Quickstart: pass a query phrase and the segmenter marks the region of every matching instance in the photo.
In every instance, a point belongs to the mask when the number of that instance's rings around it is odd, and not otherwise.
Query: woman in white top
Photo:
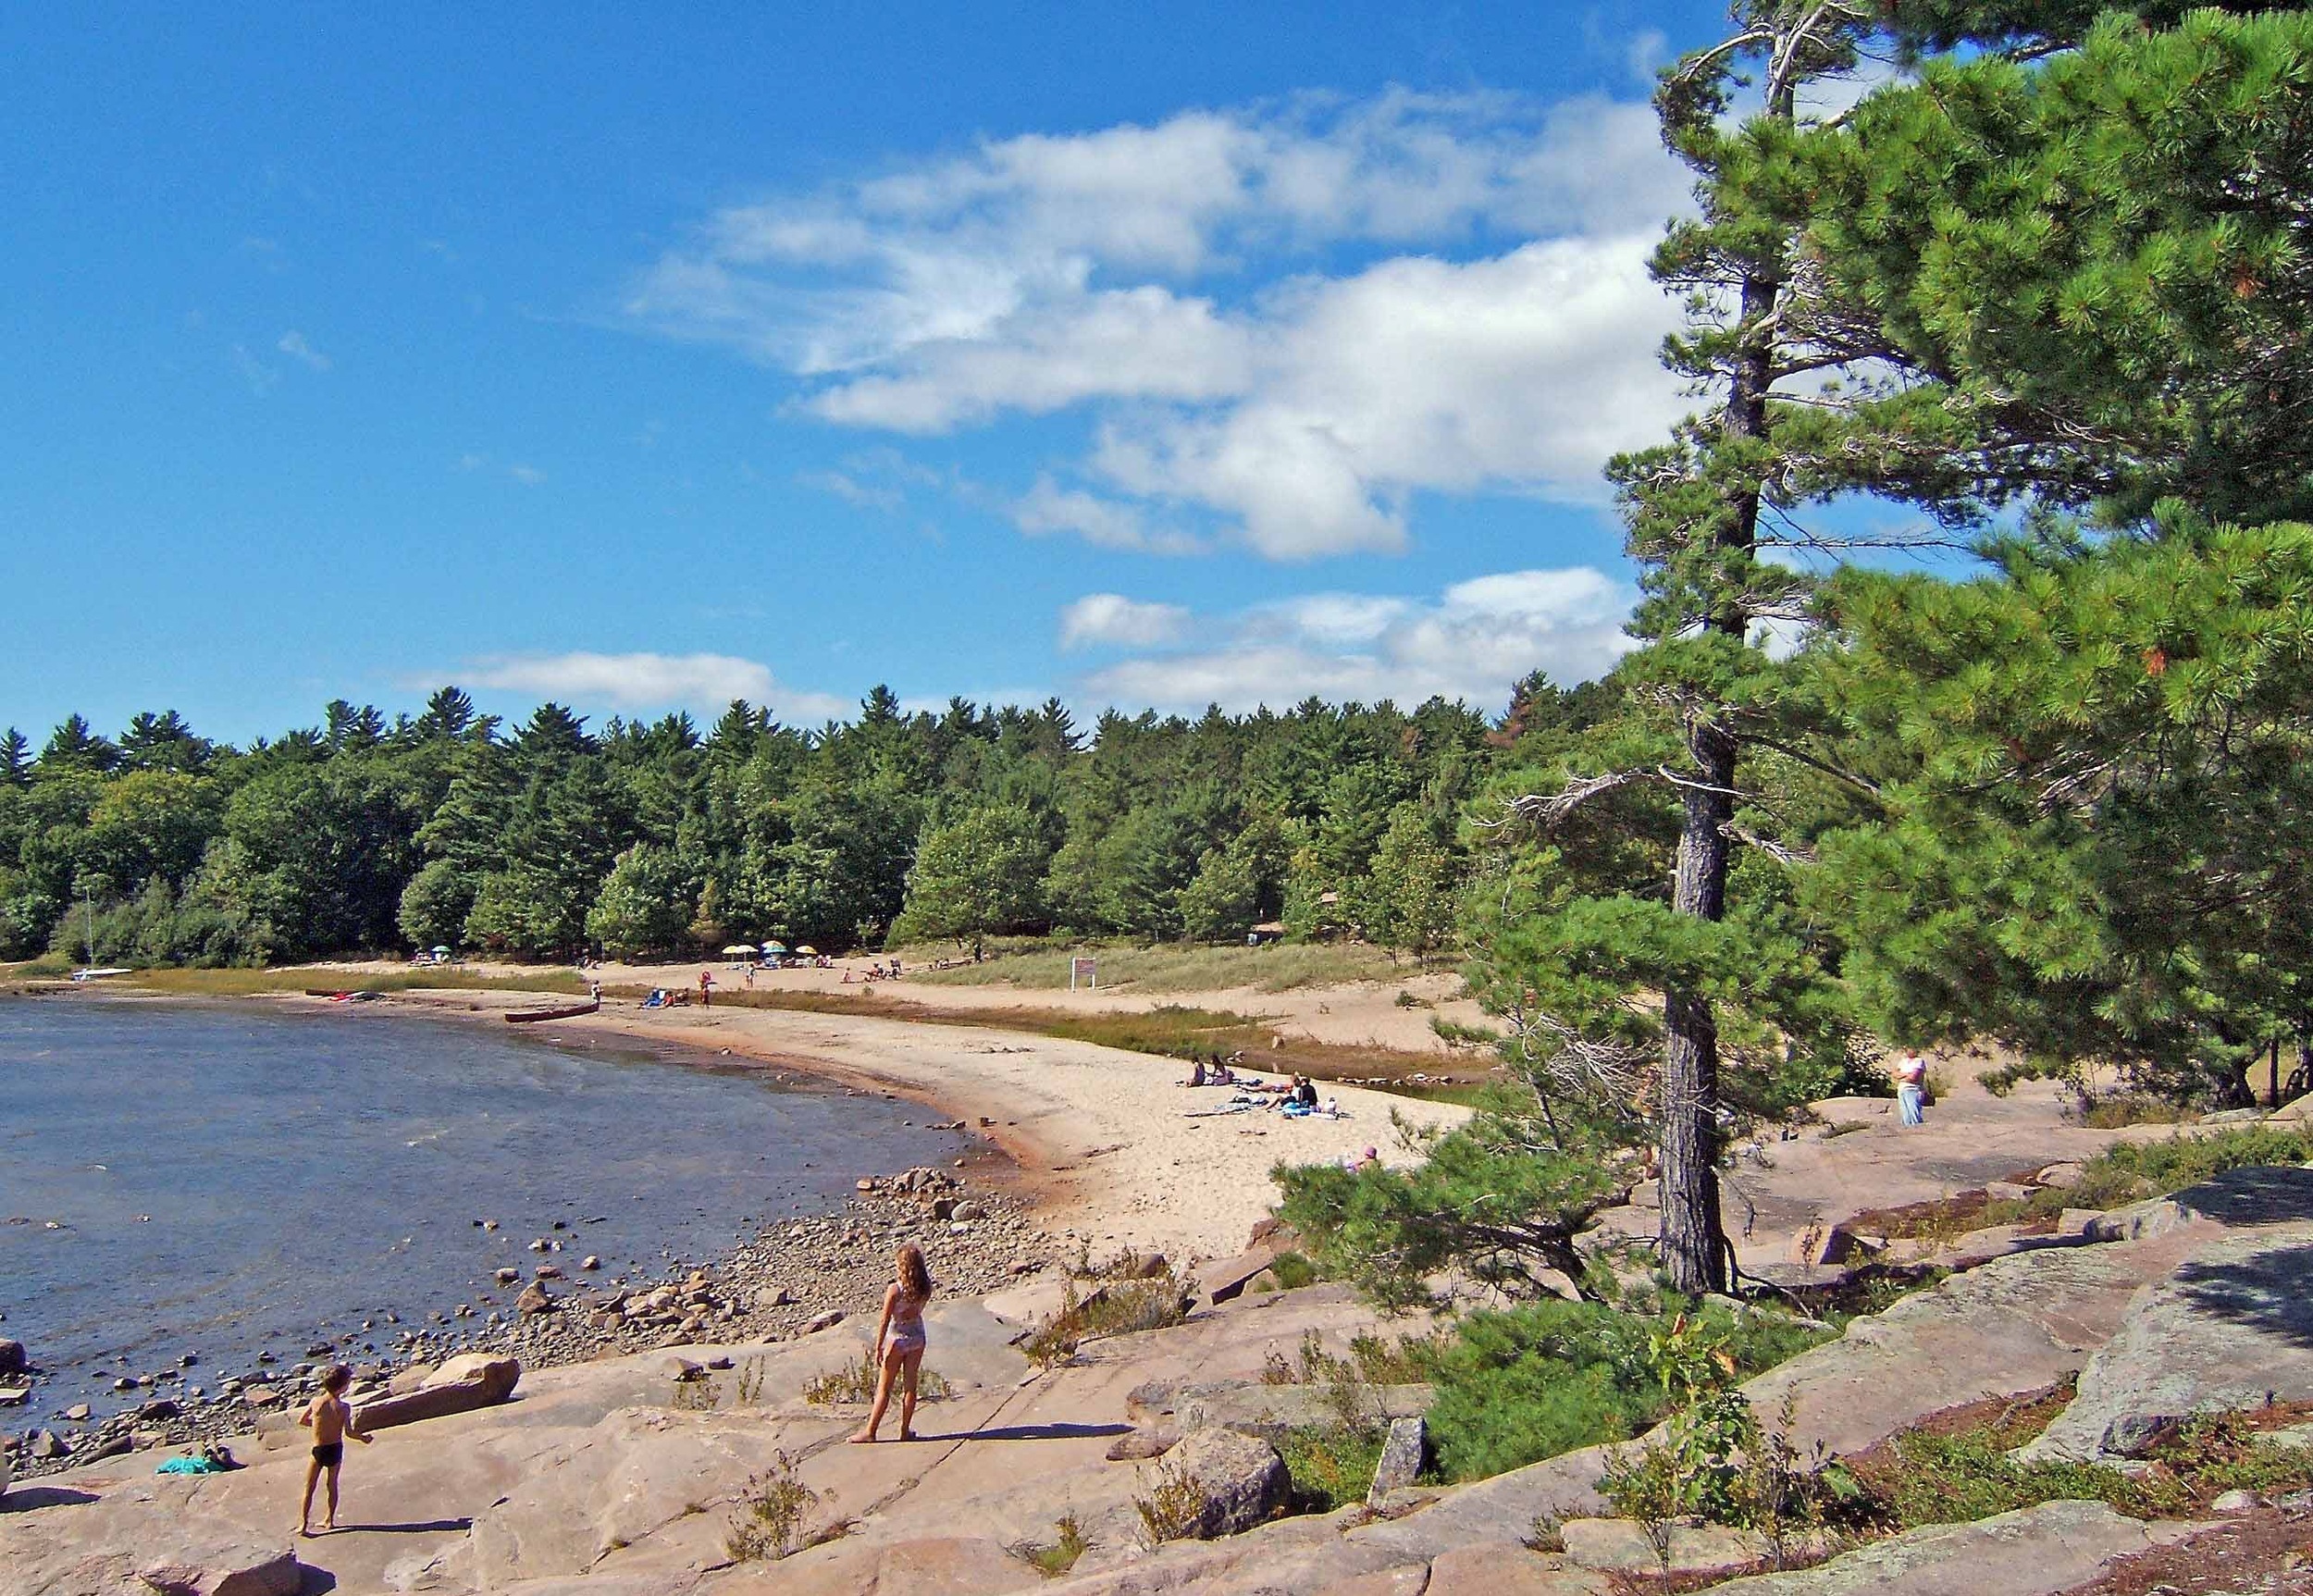
[[[1918,1051],[1907,1048],[1897,1057],[1894,1070],[1901,1124],[1907,1126],[1923,1125],[1927,1062]]]

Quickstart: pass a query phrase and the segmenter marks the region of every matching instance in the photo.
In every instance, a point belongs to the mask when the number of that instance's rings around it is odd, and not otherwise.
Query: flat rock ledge
[[[176,1531],[159,1533],[137,1552],[103,1552],[56,1569],[53,1579],[21,1588],[31,1596],[299,1596],[304,1573],[288,1543],[263,1544],[240,1539],[229,1531],[208,1530],[192,1523]]]
[[[2221,1239],[2199,1247],[2170,1276],[2137,1293],[2111,1340],[2085,1363],[2072,1404],[2023,1452],[2027,1457],[2094,1460],[2140,1456],[2169,1424],[2188,1416],[2262,1404],[2313,1400],[2313,1223],[2300,1222]]]
[[[1929,1527],[1870,1544],[1813,1568],[1737,1579],[1713,1588],[1721,1596],[2054,1596],[2094,1578],[2119,1559],[2181,1537],[2185,1527],[2150,1526],[2096,1502],[2059,1501],[1972,1523]]]

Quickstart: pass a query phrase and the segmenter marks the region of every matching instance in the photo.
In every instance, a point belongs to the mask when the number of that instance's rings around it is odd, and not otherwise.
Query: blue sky
[[[0,238],[0,718],[37,736],[72,709],[113,731],[138,710],[177,707],[211,735],[236,739],[313,721],[334,695],[407,709],[445,680],[507,711],[555,696],[590,714],[712,711],[736,692],[815,723],[886,680],[909,700],[1066,697],[1081,711],[1446,692],[1494,709],[1527,668],[1578,678],[1611,661],[1630,591],[1596,475],[1605,452],[1655,437],[1684,402],[1651,357],[1671,315],[1639,263],[1684,191],[1644,108],[1651,65],[1715,33],[1714,6],[1053,6],[257,8],[16,7],[0,27],[7,139]]]

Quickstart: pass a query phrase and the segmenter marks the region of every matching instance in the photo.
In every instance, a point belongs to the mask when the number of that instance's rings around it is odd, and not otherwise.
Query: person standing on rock
[[[299,1536],[311,1537],[310,1509],[317,1480],[326,1471],[328,1481],[326,1533],[335,1531],[340,1495],[340,1475],[346,1436],[368,1445],[372,1439],[353,1427],[352,1412],[342,1394],[353,1379],[350,1367],[337,1363],[323,1375],[323,1389],[299,1417],[299,1424],[314,1430],[314,1441],[301,1503]]]
[[[1898,1055],[1894,1070],[1901,1125],[1915,1127],[1923,1125],[1923,1114],[1926,1099],[1925,1080],[1928,1061],[1916,1050],[1907,1048]]]
[[[855,1443],[875,1442],[896,1379],[904,1380],[899,1440],[913,1441],[912,1417],[917,1403],[919,1376],[927,1342],[922,1315],[934,1287],[922,1251],[915,1243],[902,1244],[897,1255],[897,1279],[885,1293],[876,1335],[875,1359],[880,1370],[877,1390],[866,1426],[848,1439]]]

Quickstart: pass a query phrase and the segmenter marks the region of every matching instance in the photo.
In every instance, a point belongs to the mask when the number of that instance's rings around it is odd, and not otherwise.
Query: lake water
[[[84,1400],[106,1410],[115,1376],[163,1369],[195,1351],[202,1377],[250,1371],[262,1349],[292,1363],[310,1342],[390,1310],[409,1326],[489,1292],[496,1267],[534,1265],[530,1238],[563,1235],[562,1265],[575,1278],[579,1256],[600,1255],[604,1275],[648,1273],[719,1255],[771,1219],[835,1209],[859,1176],[955,1157],[961,1138],[923,1128],[923,1108],[722,1066],[710,1057],[365,1008],[304,1014],[241,1004],[165,1004],[45,998],[0,999],[0,1329],[60,1378],[43,1381],[31,1415]]]

